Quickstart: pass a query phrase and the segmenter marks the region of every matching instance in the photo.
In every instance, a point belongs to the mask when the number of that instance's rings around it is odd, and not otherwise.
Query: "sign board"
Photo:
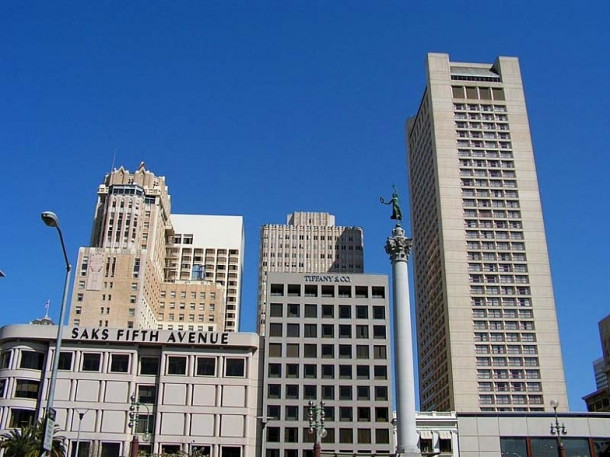
[[[50,451],[52,447],[54,432],[56,414],[56,410],[51,408],[48,411],[46,420],[43,440],[43,444],[42,446],[45,451]]]

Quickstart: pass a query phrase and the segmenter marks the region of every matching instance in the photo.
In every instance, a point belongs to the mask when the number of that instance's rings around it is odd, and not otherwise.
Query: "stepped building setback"
[[[90,246],[80,248],[76,266],[70,320],[73,326],[211,331],[238,331],[244,244],[242,216],[171,215],[170,195],[164,177],[156,176],[142,165],[133,174],[121,167],[108,174],[99,188]]]
[[[550,399],[557,399],[562,410],[568,410],[566,390],[547,247],[530,131],[518,58],[500,57],[492,64],[450,62],[448,54],[429,54],[427,61],[427,84],[417,114],[407,122],[409,177],[413,228],[415,285],[421,409],[443,411],[548,411]]]
[[[295,212],[287,215],[287,225],[271,224],[262,226],[260,235],[258,297],[258,332],[264,335],[267,310],[267,274],[271,272],[286,273],[363,273],[363,230],[359,227],[335,226],[335,216],[324,212]]]

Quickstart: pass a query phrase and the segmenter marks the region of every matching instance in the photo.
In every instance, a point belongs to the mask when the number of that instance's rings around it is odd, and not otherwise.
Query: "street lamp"
[[[81,430],[81,424],[85,414],[91,409],[86,409],[81,412],[81,411],[77,410],[79,423],[78,426],[76,443],[75,450],[75,457],[79,457],[80,434]]]
[[[558,421],[557,408],[559,404],[558,400],[552,399],[550,404],[554,411],[555,419],[555,424],[551,423],[550,430],[551,435],[556,435],[557,442],[558,456],[561,457],[566,457],[566,452],[561,436],[567,434],[565,426],[562,422],[561,426]]]
[[[309,433],[311,434],[315,433],[314,452],[314,457],[321,457],[321,439],[327,435],[327,432],[324,426],[325,418],[325,413],[324,408],[325,404],[324,401],[320,401],[318,408],[311,399],[308,403]]]
[[[146,442],[150,437],[149,430],[150,410],[148,406],[137,401],[136,395],[135,391],[130,397],[129,417],[130,419],[128,426],[132,429],[133,435],[131,446],[131,457],[137,457],[139,450],[138,432],[139,414],[139,408],[143,405],[147,412],[144,438]]]
[[[66,274],[59,320],[58,325],[56,341],[56,346],[53,361],[47,405],[45,428],[45,433],[43,443],[43,450],[50,451],[52,444],[52,440],[54,428],[55,412],[53,408],[59,361],[62,339],[63,329],[69,286],[71,266],[69,262],[63,237],[58,218],[55,213],[49,211],[41,212],[41,218],[46,225],[57,229],[59,236],[66,266]]]

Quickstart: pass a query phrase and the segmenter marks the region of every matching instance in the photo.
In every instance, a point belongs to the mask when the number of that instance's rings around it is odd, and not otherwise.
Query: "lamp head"
[[[59,221],[57,215],[54,213],[49,211],[45,211],[41,213],[41,217],[43,221],[47,226],[52,227],[59,227]]]
[[[556,399],[552,399],[550,402],[550,404],[553,409],[557,409],[558,405],[559,407],[559,403]]]

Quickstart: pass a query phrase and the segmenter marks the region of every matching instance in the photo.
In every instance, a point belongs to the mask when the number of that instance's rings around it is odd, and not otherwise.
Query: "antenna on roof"
[[[117,152],[117,148],[116,147],[113,154],[113,158],[110,172],[112,173],[113,169],[114,171],[116,156]]]

